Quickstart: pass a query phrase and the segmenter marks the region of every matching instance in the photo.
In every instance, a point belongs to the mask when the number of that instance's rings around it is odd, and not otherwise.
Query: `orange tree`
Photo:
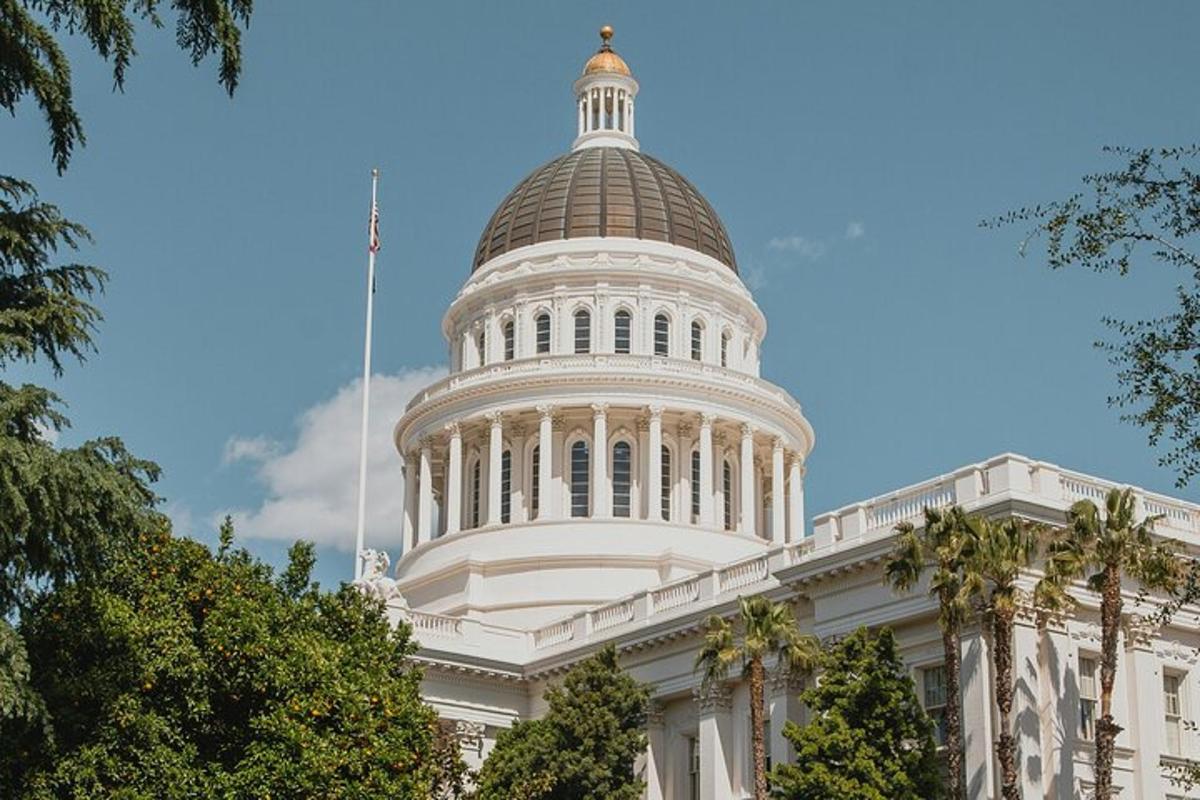
[[[287,568],[280,574],[231,545],[232,529],[226,524],[217,553],[196,542],[171,536],[165,529],[142,534],[100,574],[45,594],[23,617],[20,632],[28,646],[29,676],[45,705],[47,725],[7,726],[0,758],[0,783],[11,798],[99,797],[281,797],[428,798],[434,778],[434,713],[419,700],[420,673],[408,659],[414,649],[408,626],[390,627],[378,603],[345,586],[335,592],[323,591],[310,580],[312,546],[294,545]]]

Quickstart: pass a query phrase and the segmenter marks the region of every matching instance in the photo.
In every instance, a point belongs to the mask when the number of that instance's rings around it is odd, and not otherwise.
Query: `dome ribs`
[[[643,239],[670,243],[711,256],[737,271],[735,256],[727,234],[712,206],[683,176],[656,159],[631,149],[597,147],[578,150],[546,163],[532,172],[504,199],[486,227],[475,252],[474,269],[503,253],[541,242],[584,237],[610,237]]]

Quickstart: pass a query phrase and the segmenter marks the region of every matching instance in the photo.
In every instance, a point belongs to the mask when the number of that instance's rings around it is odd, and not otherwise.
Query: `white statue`
[[[408,605],[403,596],[399,591],[395,580],[387,576],[390,560],[386,552],[372,549],[361,550],[359,556],[362,567],[362,576],[354,581],[353,585],[364,593],[382,600],[387,605],[407,609]]]

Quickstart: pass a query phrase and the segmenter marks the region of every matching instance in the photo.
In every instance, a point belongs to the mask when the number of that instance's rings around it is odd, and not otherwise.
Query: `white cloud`
[[[845,234],[845,238],[849,240],[855,240],[863,237],[866,233],[865,224],[860,221],[852,221],[847,224]]]
[[[290,541],[302,538],[350,552],[354,546],[361,405],[361,378],[340,388],[334,396],[304,411],[297,420],[298,432],[294,443],[285,448],[264,437],[231,438],[225,447],[225,461],[246,459],[256,463],[256,475],[265,487],[265,497],[257,508],[220,511],[215,519],[231,514],[240,537]],[[414,393],[446,374],[444,368],[428,368],[372,377],[367,459],[368,463],[366,541],[395,550],[399,542],[404,489],[400,458],[392,443],[392,430]]]
[[[802,258],[814,262],[824,256],[828,249],[827,245],[822,241],[810,239],[799,235],[792,235],[784,237],[774,237],[768,243],[769,249],[796,253]]]
[[[264,461],[277,453],[279,449],[279,444],[265,436],[245,437],[234,437],[229,438],[224,447],[222,459],[222,464],[228,464],[240,461],[250,461],[259,462]]]

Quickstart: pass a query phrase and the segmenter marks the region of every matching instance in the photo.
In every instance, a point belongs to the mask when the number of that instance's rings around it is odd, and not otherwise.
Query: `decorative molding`
[[[1150,649],[1154,642],[1159,627],[1153,618],[1141,614],[1131,613],[1124,616],[1122,623],[1125,635],[1126,648]]]

